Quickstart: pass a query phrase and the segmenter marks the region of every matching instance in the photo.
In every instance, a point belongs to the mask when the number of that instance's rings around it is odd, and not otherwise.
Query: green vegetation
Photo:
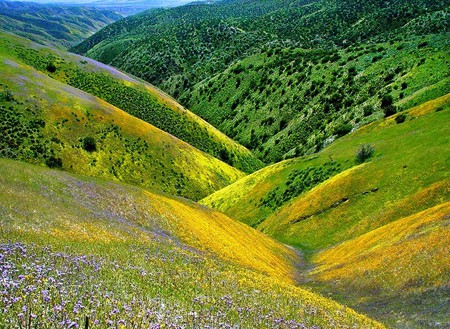
[[[260,205],[264,207],[269,207],[273,210],[277,208],[306,191],[307,191],[322,182],[333,176],[341,171],[340,164],[335,162],[328,162],[323,165],[315,167],[307,167],[303,169],[294,169],[288,176],[285,182],[285,189],[283,189],[284,186],[278,186],[273,189],[261,200]]]
[[[448,35],[432,35],[399,42],[376,44],[364,44],[343,50],[323,51],[290,48],[280,49],[276,52],[269,49],[238,62],[223,72],[196,85],[186,102],[191,109],[231,137],[250,149],[261,159],[269,163],[316,152],[355,129],[380,118],[390,116],[402,110],[448,93],[449,57]],[[417,49],[417,45],[425,38],[433,47]],[[381,58],[374,63],[372,57],[379,54]]]
[[[265,1],[245,0],[243,1],[227,1],[210,4],[151,11],[124,19],[103,29],[73,49],[78,52],[115,66],[160,86],[176,97],[211,74],[221,72],[233,62],[244,57],[266,45],[277,47],[300,45],[304,48],[332,48],[336,45],[345,46],[356,44],[362,40],[377,39],[385,39],[400,34],[426,34],[443,32],[447,29],[445,17],[447,7],[444,1],[433,2],[421,0],[407,1],[403,0],[390,4],[388,11],[380,0],[369,2],[333,0],[326,1],[285,0],[281,1],[269,0]]]
[[[355,327],[385,328],[383,326],[337,303],[290,284],[293,268],[290,262],[293,252],[281,244],[248,227],[215,212],[183,199],[147,192],[131,186],[77,176],[0,158],[0,268],[2,272],[2,288],[8,291],[0,300],[0,327],[41,326],[51,327],[58,323],[65,327],[86,327],[86,321],[93,328],[115,327],[122,328],[138,326],[157,327],[238,326],[242,328],[274,328],[312,326],[340,328]],[[202,234],[209,227],[207,235]],[[182,209],[178,214],[174,209]]]
[[[305,290],[301,286],[332,298],[394,328],[417,328],[449,327],[447,304],[450,265],[448,261],[450,189],[449,145],[450,81],[449,5],[443,0],[346,1],[342,0],[228,0],[146,12],[112,23],[77,46],[73,50],[129,72],[132,76],[85,57],[42,46],[7,33],[0,34],[0,268],[7,297],[0,300],[0,327],[46,325],[57,322],[66,327],[126,327],[371,328],[383,327],[353,311]],[[183,105],[143,80],[154,83],[180,100]],[[41,29],[61,29],[50,22]],[[27,21],[39,24],[39,20],[28,16]],[[174,195],[200,201],[202,205]]]
[[[401,239],[402,247],[397,246],[397,234],[390,230],[395,227],[395,231],[416,232],[410,225],[419,219],[429,216],[418,212],[425,211],[435,215],[434,207],[439,208],[449,200],[450,171],[447,152],[450,134],[448,122],[450,107],[450,94],[360,128],[351,134],[345,136],[315,155],[281,162],[263,169],[203,199],[202,203],[255,227],[282,242],[298,248],[303,251],[308,262],[305,271],[310,270],[304,279],[314,288],[324,293],[332,293],[335,298],[391,326],[415,328],[430,327],[445,319],[445,311],[442,305],[448,279],[448,265],[444,265],[446,241],[435,243],[430,242],[448,235],[448,228],[443,223],[445,210],[439,210],[437,216],[429,215],[436,221],[419,226],[421,231]],[[310,189],[306,189],[293,199],[283,199],[283,190],[288,190],[295,173],[303,173],[302,183],[306,185],[314,180],[304,174],[323,171],[325,164],[332,161],[340,164],[330,178]],[[426,269],[433,258],[436,276],[425,276],[419,269]],[[388,247],[377,252],[371,244],[374,237]],[[380,229],[389,232],[392,243],[378,236]],[[419,299],[424,301],[427,312],[415,306]],[[347,250],[354,250],[354,255],[347,259],[343,247]],[[409,117],[402,124],[397,123],[397,116]],[[260,199],[270,203],[271,207],[261,207]],[[354,158],[358,150],[366,154],[359,159]],[[428,243],[426,250],[419,257],[419,250]],[[408,282],[403,271],[407,272],[412,282]],[[410,251],[398,253],[394,249]],[[331,258],[335,250],[340,254]],[[370,161],[363,162],[371,154]],[[380,309],[380,302],[385,306]]]
[[[262,161],[269,163],[316,152],[330,144],[334,139],[383,116],[391,116],[397,112],[446,94],[449,85],[448,9],[445,1],[401,0],[386,4],[381,1],[303,1],[299,0],[261,1],[246,0],[224,2],[148,12],[117,22],[100,31],[72,50],[120,68],[159,86],[223,132],[248,148]]]
[[[59,47],[69,47],[74,46],[102,28],[122,18],[122,16],[110,10],[95,9],[90,7],[60,6],[55,4],[49,5],[43,5],[30,2],[6,1],[0,0],[0,29],[16,34],[34,41],[41,44]]]
[[[362,163],[368,160],[372,155],[375,150],[374,149],[370,144],[364,144],[357,150],[356,155],[356,159],[358,163]]]
[[[47,75],[21,63],[6,46],[0,52],[0,123],[2,131],[0,138],[0,156],[44,165],[90,176],[99,177],[126,182],[150,189],[156,189],[193,199],[199,199],[235,181],[243,176],[242,172],[210,156],[139,119],[132,116],[98,98],[71,87],[47,76]],[[3,47],[13,40],[4,37]],[[56,73],[61,72],[58,62]]]
[[[93,61],[88,62],[85,58],[34,46],[29,42],[13,39],[3,35],[1,41],[1,47],[12,56],[57,80],[96,96],[136,117],[145,121],[173,135],[195,147],[218,158],[239,169],[248,172],[252,172],[261,167],[262,163],[246,149],[233,141],[193,114],[185,109],[169,96],[153,87],[123,74],[109,67],[103,67]]]

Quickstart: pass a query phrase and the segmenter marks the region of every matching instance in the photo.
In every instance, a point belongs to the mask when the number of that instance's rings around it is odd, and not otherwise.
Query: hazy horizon
[[[109,0],[105,1],[97,0],[3,0],[7,2],[16,2],[33,3],[41,5],[57,5],[80,6],[91,6],[100,9],[105,9],[114,11],[124,16],[129,16],[148,9],[159,8],[166,8],[180,6],[194,1],[192,0],[121,0],[117,1]]]
[[[45,4],[48,3],[71,3],[75,4],[84,3],[91,3],[100,4],[104,3],[111,4],[124,4],[124,3],[128,4],[139,3],[137,4],[146,3],[180,3],[180,4],[192,2],[192,0],[123,0],[115,1],[87,0],[4,0],[10,2],[32,2]]]

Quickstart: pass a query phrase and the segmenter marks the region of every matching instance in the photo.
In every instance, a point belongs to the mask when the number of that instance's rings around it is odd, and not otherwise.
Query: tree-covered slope
[[[417,0],[413,1],[398,0],[387,3],[383,1],[327,1],[295,0],[273,1],[237,0],[220,2],[209,5],[186,6],[168,10],[152,11],[131,17],[111,25],[95,34],[73,49],[78,52],[125,70],[161,87],[177,98],[184,93],[188,99],[190,87],[212,74],[221,72],[233,62],[261,49],[262,45],[328,49],[358,44],[364,40],[375,39],[379,41],[405,34],[421,35],[448,31],[448,4],[444,1]]]
[[[185,103],[195,112],[231,137],[252,150],[258,157],[266,162],[276,162],[286,158],[314,153],[328,145],[336,139],[363,125],[380,118],[446,94],[450,91],[450,55],[449,34],[425,36],[383,43],[366,43],[340,50],[306,50],[298,48],[269,48],[232,65],[227,70],[196,85]]]
[[[180,105],[172,98],[155,87],[100,63],[62,51],[58,52],[48,48],[44,48],[22,39],[18,39],[4,34],[0,40],[2,46],[4,50],[25,64],[29,65],[52,78],[96,96],[149,123],[173,135],[197,148],[218,158],[241,170],[252,172],[261,167],[262,163],[248,150],[235,142],[206,122]]]
[[[183,199],[171,197],[126,185],[74,175],[5,159],[0,159],[0,268],[2,272],[2,289],[8,292],[0,299],[0,327],[52,327],[56,324],[66,327],[102,328],[107,327],[181,327],[186,328],[236,326],[243,328],[287,328],[320,326],[330,328],[384,328],[383,326],[341,305],[290,284],[294,269],[291,263],[292,251],[260,233],[221,214]]]
[[[73,49],[78,52],[125,70],[157,85],[178,99],[183,104],[225,133],[250,149],[265,163],[272,163],[290,157],[313,153],[355,128],[396,111],[396,105],[405,108],[449,93],[449,7],[445,1],[350,1],[247,1],[220,2],[212,5],[191,6],[145,13],[112,24]]]
[[[76,45],[102,28],[122,18],[123,17],[110,10],[95,9],[90,7],[84,7],[53,5],[48,4],[44,5],[31,2],[8,1],[0,0],[0,29],[11,32],[39,43],[59,47],[70,47]]]
[[[341,301],[393,327],[424,328],[446,326],[445,294],[448,290],[448,244],[444,237],[448,235],[446,214],[449,198],[450,172],[448,154],[450,132],[449,127],[450,93],[442,97],[360,128],[335,142],[317,154],[281,162],[265,168],[205,198],[202,203],[255,227],[280,241],[303,250],[307,261],[305,280],[324,293],[332,294]],[[417,307],[418,300],[423,302]]]
[[[51,78],[27,65],[3,48],[0,57],[0,79],[1,125],[0,148],[2,156],[42,164],[76,173],[122,181],[145,187],[158,189],[171,194],[184,196],[193,199],[198,199],[241,178],[244,174],[238,170],[203,152],[159,129],[129,114],[99,98]],[[102,85],[98,83],[97,88],[101,89]]]

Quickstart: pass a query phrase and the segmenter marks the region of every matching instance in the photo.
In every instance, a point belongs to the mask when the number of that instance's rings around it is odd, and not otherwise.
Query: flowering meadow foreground
[[[0,304],[1,309],[0,328],[85,328],[88,321],[89,327],[136,328],[333,328],[357,327],[360,320],[349,310],[300,290],[277,284],[264,276],[230,267],[220,262],[206,259],[198,252],[177,247],[155,245],[144,247],[135,245],[121,246],[119,259],[74,254],[71,247],[58,251],[30,244],[16,243],[1,243],[0,265],[2,297]],[[131,257],[125,260],[127,253]]]
[[[255,231],[186,200],[156,194],[125,185],[82,177],[9,160],[0,159],[0,311],[0,328],[272,328],[384,328],[380,324],[342,305],[296,286],[291,280],[277,276],[285,267],[282,255],[283,247]],[[206,230],[212,240],[199,237]],[[209,223],[201,220],[202,215],[209,218]]]

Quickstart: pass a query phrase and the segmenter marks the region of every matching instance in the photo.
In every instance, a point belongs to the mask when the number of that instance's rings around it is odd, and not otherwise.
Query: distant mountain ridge
[[[0,29],[2,29],[30,39],[41,44],[67,48],[75,45],[91,35],[100,29],[124,17],[110,10],[98,9],[80,6],[65,6],[53,4],[39,4],[32,2],[28,2],[8,1],[0,0]]]

